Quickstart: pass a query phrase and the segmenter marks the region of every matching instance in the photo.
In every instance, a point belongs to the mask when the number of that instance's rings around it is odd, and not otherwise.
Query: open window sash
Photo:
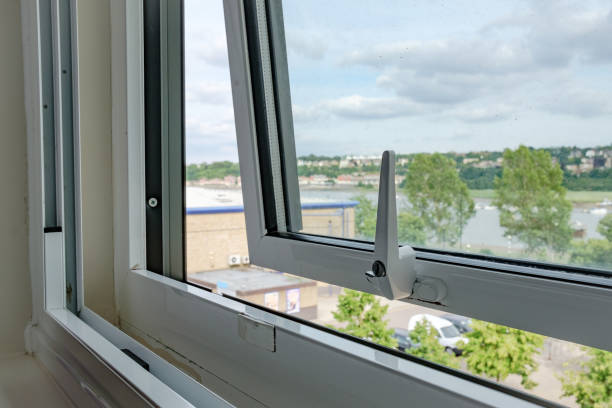
[[[381,290],[367,273],[375,270],[374,263],[381,258],[379,248],[382,237],[387,237],[386,251],[399,251],[390,244],[389,222],[381,222],[379,209],[376,243],[356,241],[291,232],[297,230],[288,227],[299,203],[295,188],[287,190],[287,186],[296,187],[295,146],[287,146],[294,138],[285,138],[291,116],[278,110],[278,106],[290,111],[290,96],[281,94],[289,91],[281,0],[224,0],[231,78],[250,260],[253,264],[316,280],[481,319],[603,349],[612,350],[612,328],[599,322],[605,321],[612,304],[612,287],[605,273],[588,269],[416,248],[414,252],[414,262],[405,262],[386,271],[399,282],[413,282],[391,290]],[[390,200],[379,199],[379,204],[391,205]]]

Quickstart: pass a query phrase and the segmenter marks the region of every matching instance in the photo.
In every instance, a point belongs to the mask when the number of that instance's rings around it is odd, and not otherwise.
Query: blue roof
[[[222,206],[200,207],[190,207],[186,209],[186,215],[207,214],[230,213],[238,213],[244,211],[244,207],[241,205],[236,205],[232,206]],[[302,204],[302,210],[317,209],[347,208],[352,208],[360,203],[356,201],[342,201],[344,202],[312,203],[308,203]]]

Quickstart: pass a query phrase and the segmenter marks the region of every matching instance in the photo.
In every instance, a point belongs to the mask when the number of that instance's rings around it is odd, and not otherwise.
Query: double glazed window
[[[544,347],[550,351],[564,340],[610,350],[612,333],[604,322],[612,302],[609,280],[612,248],[612,146],[607,131],[611,125],[610,86],[605,80],[611,61],[603,35],[609,31],[609,10],[597,3],[556,6],[526,3],[406,4],[402,2],[336,2],[260,0],[201,2],[185,1],[182,20],[169,21],[157,60],[178,62],[171,50],[184,48],[184,66],[151,75],[163,85],[153,100],[184,94],[184,105],[169,103],[149,119],[166,123],[166,133],[147,132],[147,154],[152,143],[160,143],[146,161],[154,181],[151,185],[161,204],[147,207],[148,269],[263,307],[325,325],[335,323],[325,309],[338,310],[338,297],[351,289],[392,299],[386,320],[402,334],[415,314],[457,314],[550,336]],[[463,325],[439,326],[444,338],[455,338]],[[178,233],[176,209],[183,209],[182,234]],[[175,192],[185,177],[184,195]],[[156,90],[147,85],[147,98]],[[175,169],[182,161],[184,175]],[[412,315],[399,313],[409,307]]]

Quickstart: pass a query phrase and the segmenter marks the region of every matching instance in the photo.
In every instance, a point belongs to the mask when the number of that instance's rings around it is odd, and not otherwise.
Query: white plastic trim
[[[151,335],[171,349],[180,351],[181,355],[243,391],[266,406],[394,406],[408,401],[416,406],[438,406],[468,407],[483,406],[510,407],[537,406],[537,404],[474,382],[323,331],[245,304],[148,271],[130,271],[126,281],[131,297],[126,301],[129,324]],[[239,336],[238,320],[242,314],[274,326],[276,330],[276,351],[272,352],[251,344]],[[151,299],[164,299],[157,302]]]

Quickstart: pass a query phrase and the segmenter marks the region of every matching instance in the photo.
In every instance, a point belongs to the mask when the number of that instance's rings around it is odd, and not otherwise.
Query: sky
[[[378,155],[390,148],[399,153],[498,150],[524,144],[535,147],[608,145],[612,143],[612,2],[597,0],[566,1],[538,0],[521,1],[511,0],[421,1],[399,0],[285,0],[283,4],[297,155]],[[185,0],[186,159],[188,163],[238,160],[222,4],[221,0]]]

